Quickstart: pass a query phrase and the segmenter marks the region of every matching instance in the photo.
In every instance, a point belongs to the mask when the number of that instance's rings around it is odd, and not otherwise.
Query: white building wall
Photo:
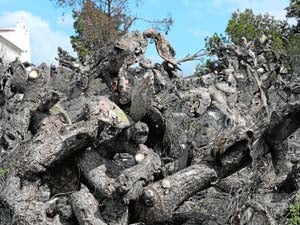
[[[22,63],[23,62],[31,62],[30,47],[30,36],[29,32],[26,28],[25,24],[21,22],[18,22],[15,29],[0,29],[0,35],[1,35],[8,40],[23,50],[23,51],[19,57]],[[11,52],[7,54],[14,54]],[[15,50],[10,50],[13,51]]]
[[[3,61],[7,63],[13,61],[18,57],[19,59],[21,55],[21,52],[19,51],[17,51],[13,49],[9,46],[8,47],[5,43],[1,43],[0,41],[0,57],[5,60]]]
[[[7,58],[6,50],[2,43],[1,42],[0,40],[0,58],[3,60]]]

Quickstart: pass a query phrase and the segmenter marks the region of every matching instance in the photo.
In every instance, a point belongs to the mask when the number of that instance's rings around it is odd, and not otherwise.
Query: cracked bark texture
[[[155,30],[150,29],[143,33],[137,31],[129,33],[118,40],[105,59],[82,65],[61,55],[63,66],[50,68],[43,64],[33,69],[38,76],[30,76],[18,60],[0,68],[0,224],[53,224],[61,225],[94,224],[124,225],[133,224],[208,224],[212,225],[223,224],[239,225],[244,224],[287,224],[289,214],[288,205],[293,202],[299,189],[300,131],[300,72],[286,73],[279,57],[268,57],[269,50],[266,45],[258,49],[248,49],[243,46],[222,44],[216,45],[214,51],[222,60],[224,69],[196,77],[179,77],[177,63],[185,60],[176,60],[170,45],[164,37]],[[159,37],[155,43],[160,56],[165,60],[162,64],[154,64],[145,57],[147,38]]]

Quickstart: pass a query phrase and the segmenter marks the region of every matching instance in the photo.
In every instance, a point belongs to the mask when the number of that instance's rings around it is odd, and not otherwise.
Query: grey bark
[[[0,66],[0,190],[1,224],[9,224],[10,220],[17,224],[60,224],[64,225],[81,224],[201,224],[287,224],[288,206],[295,192],[299,190],[298,168],[299,154],[300,101],[299,76],[283,73],[284,69],[280,57],[266,57],[271,50],[263,44],[259,49],[251,49],[244,45],[234,45],[216,44],[214,51],[221,63],[201,77],[181,78],[177,76],[178,65],[170,45],[158,31],[149,30],[144,33],[130,32],[118,40],[113,49],[97,62],[88,62],[81,64],[75,59],[60,51],[60,61],[65,67],[60,68],[48,67],[43,64],[28,73],[19,61]],[[156,47],[164,61],[162,64],[152,64],[144,55],[149,37],[156,38]]]
[[[95,198],[89,191],[86,187],[84,187],[78,192],[76,192],[72,194],[70,199],[73,211],[80,225],[106,225],[106,224],[103,220],[100,212],[99,205],[98,201]]]
[[[140,219],[145,221],[148,224],[154,224],[158,222],[167,220],[171,218],[174,210],[185,200],[194,194],[209,187],[212,182],[216,181],[217,177],[216,172],[212,169],[205,165],[193,165],[164,179],[149,185],[144,188],[143,195],[143,205],[141,209],[142,210]]]
[[[117,173],[119,171],[116,169],[117,165],[113,164],[110,160],[107,160],[99,155],[96,151],[92,150],[86,150],[79,156],[78,163],[83,176],[87,181],[90,187],[95,193],[95,194],[99,200],[107,198],[110,198],[115,191],[116,187],[116,182],[114,178],[118,174],[114,174],[114,169]]]

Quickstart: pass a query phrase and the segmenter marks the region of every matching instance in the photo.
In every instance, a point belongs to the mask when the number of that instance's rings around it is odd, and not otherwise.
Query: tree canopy
[[[100,8],[93,1],[87,0],[84,4],[80,10],[81,11],[73,11],[73,16],[75,20],[74,27],[76,34],[77,35],[71,36],[71,42],[74,49],[78,54],[81,59],[85,58],[86,56],[94,53],[96,49],[105,51],[107,47],[117,38],[119,32],[123,17],[122,12],[120,11],[113,13],[111,12],[112,8],[108,7],[104,10]]]
[[[290,0],[290,3],[288,7],[286,8],[287,12],[287,17],[290,18],[295,18],[298,22],[297,27],[300,28],[300,0]],[[299,30],[298,31],[299,33]]]
[[[58,7],[73,8],[73,16],[75,20],[74,27],[76,33],[77,34],[71,37],[71,42],[74,49],[78,54],[79,58],[83,60],[88,56],[93,56],[95,52],[107,52],[107,48],[120,36],[127,32],[134,22],[135,20],[140,19],[148,23],[166,33],[169,31],[173,23],[173,19],[170,16],[161,20],[155,20],[151,21],[143,18],[139,18],[131,15],[129,8],[129,0],[53,0]],[[134,0],[137,5],[142,0]]]
[[[229,20],[225,31],[226,35],[216,34],[206,38],[206,44],[205,48],[210,52],[210,57],[197,66],[195,74],[201,75],[209,70],[214,60],[219,60],[214,51],[214,46],[220,42],[224,43],[224,44],[232,42],[239,45],[244,37],[247,41],[253,41],[257,40],[263,36],[269,40],[271,49],[278,54],[282,55],[284,59],[284,63],[287,68],[292,69],[299,66],[298,60],[300,53],[300,37],[299,33],[300,15],[300,0],[291,0],[289,5],[286,9],[288,18],[295,18],[298,22],[297,26],[292,26],[285,20],[276,19],[275,17],[267,13],[265,14],[254,14],[250,8],[243,11],[238,10],[234,12]]]
[[[226,33],[229,37],[234,43],[239,43],[244,36],[248,40],[252,40],[259,37],[263,34],[270,37],[272,41],[272,48],[275,50],[282,50],[284,47],[284,43],[283,38],[287,35],[288,27],[289,27],[287,21],[275,19],[274,17],[269,14],[259,14],[255,15],[251,9],[247,9],[242,12],[238,10],[233,13],[227,25],[226,29]]]

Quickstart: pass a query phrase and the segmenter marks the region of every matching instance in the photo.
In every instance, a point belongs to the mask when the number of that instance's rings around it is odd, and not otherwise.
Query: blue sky
[[[204,47],[204,38],[216,32],[223,33],[225,29],[232,12],[237,9],[252,8],[255,13],[268,13],[280,19],[285,19],[285,12],[284,8],[288,5],[289,0],[143,0],[137,8],[132,3],[131,10],[132,14],[149,19],[155,19],[164,18],[170,13],[175,22],[167,38],[171,43],[176,51],[176,58],[181,58],[189,53],[193,53]],[[73,22],[70,10],[61,9],[54,6],[50,0],[0,0],[0,27],[13,27],[16,21],[24,21],[31,33],[31,53],[33,62],[37,64],[43,62],[54,63],[55,59],[57,46],[61,46],[68,51],[72,51],[68,37],[74,33],[72,26]],[[186,74],[192,73],[197,62],[192,62],[182,65],[183,72]],[[146,55],[154,61],[161,61],[155,51],[153,46],[150,46]],[[142,30],[149,28],[148,24],[138,22],[132,28]]]

